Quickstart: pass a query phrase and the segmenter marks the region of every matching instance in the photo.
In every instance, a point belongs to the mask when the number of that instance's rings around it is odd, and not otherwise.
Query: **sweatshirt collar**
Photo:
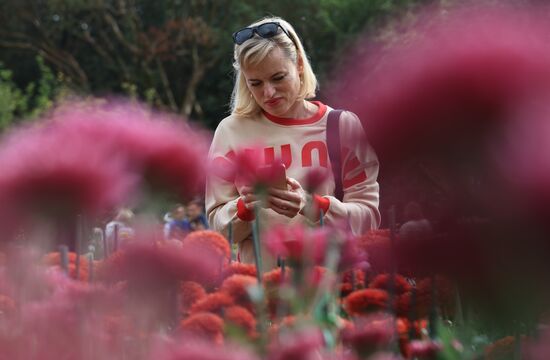
[[[288,118],[280,117],[270,114],[267,112],[263,111],[263,113],[267,119],[271,121],[280,125],[292,126],[295,125],[305,125],[312,124],[320,120],[325,114],[327,110],[327,106],[319,101],[311,101],[311,103],[315,104],[318,108],[317,112],[309,118],[301,119]]]

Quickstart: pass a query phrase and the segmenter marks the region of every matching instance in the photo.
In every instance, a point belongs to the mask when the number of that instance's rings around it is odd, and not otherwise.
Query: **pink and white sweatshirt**
[[[210,148],[209,160],[219,164],[230,163],[235,152],[247,148],[257,147],[257,144],[264,144],[264,160],[267,165],[277,158],[282,160],[286,167],[287,176],[295,179],[303,185],[304,178],[310,168],[321,166],[330,170],[331,166],[326,143],[326,127],[328,114],[331,109],[323,103],[314,101],[318,108],[317,113],[308,119],[280,118],[264,112],[254,117],[246,117],[231,115],[222,120],[217,128]],[[326,224],[347,222],[354,234],[359,235],[378,227],[380,223],[379,202],[379,187],[377,180],[379,165],[376,155],[364,138],[362,125],[356,115],[350,112],[342,112],[339,123],[342,152],[342,166],[344,194],[343,202],[333,196],[335,184],[332,173],[317,191],[314,197],[316,203],[325,213],[324,220]],[[228,236],[228,224],[232,221],[233,239],[239,246],[240,261],[247,263],[254,263],[253,247],[251,234],[253,213],[245,208],[238,188],[232,180],[213,175],[207,180],[205,205],[210,227]],[[291,224],[297,222],[308,222],[307,218],[300,214],[292,219],[277,213],[270,209],[259,209],[260,230],[276,224]],[[266,271],[275,267],[275,260],[262,248],[263,267]]]

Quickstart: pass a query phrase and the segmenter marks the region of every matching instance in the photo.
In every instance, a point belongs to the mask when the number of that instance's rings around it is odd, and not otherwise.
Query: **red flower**
[[[253,310],[253,305],[248,294],[248,288],[257,285],[257,280],[255,277],[244,275],[233,275],[226,279],[225,279],[220,288],[220,291],[226,293],[232,297],[235,303],[243,306],[249,309]]]
[[[395,295],[400,295],[411,290],[411,286],[406,279],[402,276],[398,274],[394,275],[393,285],[390,281],[391,276],[388,274],[379,274],[370,282],[369,287],[370,288],[380,289],[384,290],[389,291],[390,286],[391,286]]]
[[[226,278],[230,276],[235,274],[246,275],[256,277],[256,269],[255,265],[251,264],[247,264],[234,261],[227,265],[227,266],[224,270],[223,278]]]
[[[285,268],[285,275],[284,280],[282,276],[282,272],[281,268],[276,268],[272,270],[264,273],[263,274],[263,280],[262,280],[264,287],[269,288],[274,288],[280,286],[284,282],[288,282],[290,278],[292,269],[288,268]]]
[[[88,258],[84,256],[80,256],[79,263],[78,276],[78,280],[84,281],[88,281],[89,271],[89,262]],[[61,270],[61,256],[59,252],[51,252],[53,253],[46,254],[43,259],[43,263],[48,266],[52,266],[56,268]],[[77,265],[76,267],[77,258],[76,253],[72,252],[68,252],[68,273],[71,278],[77,279],[77,273],[76,275]],[[94,266],[97,266],[97,262],[94,262]]]
[[[345,297],[354,290],[361,289],[365,287],[365,271],[358,269],[349,270],[344,273],[342,278],[342,282],[340,285],[340,293],[341,297]],[[352,284],[352,271],[354,275],[354,281],[353,279],[354,284]]]
[[[254,316],[250,311],[245,308],[241,306],[231,306],[225,309],[223,316],[226,323],[231,324],[240,328],[245,331],[248,336],[253,337],[257,336],[256,329],[256,320]]]
[[[418,338],[422,336],[422,331],[426,331],[427,333],[428,323],[426,319],[415,321],[411,324],[411,323],[407,318],[403,317],[399,317],[396,322],[397,328],[398,333],[400,338],[408,341],[410,340],[409,335],[412,326],[413,332],[413,337]]]
[[[188,246],[191,248],[198,248],[212,251],[216,255],[225,263],[229,261],[231,252],[228,240],[223,235],[218,232],[206,230],[192,232],[184,238],[183,243],[184,249]]]
[[[180,306],[180,310],[184,315],[188,312],[193,304],[207,296],[205,289],[198,283],[191,281],[186,281],[181,283],[180,290],[181,297]]]
[[[184,333],[187,333],[210,340],[217,344],[222,344],[224,340],[223,335],[224,322],[222,318],[215,314],[204,312],[196,313],[181,321],[180,328]]]
[[[215,313],[221,315],[226,307],[235,305],[233,298],[228,294],[224,292],[216,292],[207,295],[201,299],[196,302],[191,306],[190,313],[208,312]]]
[[[349,315],[361,315],[371,313],[371,312],[382,311],[388,308],[388,294],[386,291],[377,289],[364,289],[362,290],[354,291],[344,299],[344,308]]]
[[[395,326],[395,319],[389,315],[383,314],[377,314],[366,317],[359,318],[352,328],[347,328],[342,331],[342,339],[344,343],[350,346],[356,351],[359,356],[364,357],[384,348],[390,344],[394,338]]]

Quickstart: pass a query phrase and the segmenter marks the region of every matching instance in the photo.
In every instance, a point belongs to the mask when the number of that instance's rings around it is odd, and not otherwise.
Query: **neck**
[[[317,107],[313,104],[308,101],[304,100],[300,100],[302,101],[297,101],[294,107],[292,112],[290,114],[290,118],[299,119],[305,119],[310,117],[314,115],[317,111]]]

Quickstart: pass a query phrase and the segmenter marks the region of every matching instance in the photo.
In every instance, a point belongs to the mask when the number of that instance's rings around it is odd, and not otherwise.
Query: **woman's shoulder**
[[[226,132],[239,131],[239,129],[242,129],[243,125],[253,120],[252,118],[240,115],[234,114],[230,114],[221,120],[218,124],[216,128],[216,133],[222,132]]]

